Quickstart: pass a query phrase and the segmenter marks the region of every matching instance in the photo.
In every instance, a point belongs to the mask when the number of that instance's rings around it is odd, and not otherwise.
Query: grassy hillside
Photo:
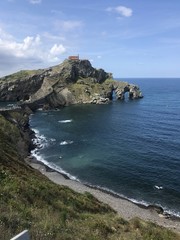
[[[178,235],[166,229],[159,227],[154,224],[144,222],[138,219],[134,219],[128,222],[117,216],[113,210],[108,206],[99,202],[90,193],[81,194],[77,193],[66,187],[57,185],[51,182],[37,171],[28,166],[23,160],[22,156],[26,150],[26,144],[22,146],[22,142],[27,140],[20,128],[26,129],[26,120],[27,116],[19,112],[14,113],[9,113],[4,115],[0,114],[0,239],[9,240],[11,237],[25,229],[30,229],[31,239],[43,240],[80,239],[88,240],[107,239],[135,240],[136,239],[155,240],[180,239]]]
[[[0,82],[4,82],[13,81],[20,80],[34,75],[35,74],[40,74],[44,71],[42,70],[22,70],[20,71],[15,73],[4,77],[0,78]]]

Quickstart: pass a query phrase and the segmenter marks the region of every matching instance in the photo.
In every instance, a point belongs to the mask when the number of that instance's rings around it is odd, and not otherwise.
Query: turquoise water
[[[135,202],[139,202],[146,205],[151,204],[161,205],[166,211],[180,216],[180,126],[180,79],[135,79],[125,80],[139,85],[145,97],[139,100],[119,102],[115,101],[107,105],[83,105],[67,107],[58,111],[39,111],[32,115],[30,121],[30,125],[35,130],[39,147],[32,152],[39,160],[44,162],[57,170],[66,172],[69,177],[93,185],[113,191]]]

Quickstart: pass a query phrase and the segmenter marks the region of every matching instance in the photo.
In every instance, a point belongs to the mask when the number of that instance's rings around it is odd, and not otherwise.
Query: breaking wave
[[[62,174],[66,176],[70,179],[73,180],[78,181],[80,180],[76,177],[70,174],[64,170],[60,167],[53,163],[51,163],[45,160],[41,154],[40,154],[39,150],[46,147],[52,142],[56,141],[56,139],[51,138],[49,139],[45,137],[46,136],[40,134],[40,132],[36,129],[32,129],[35,133],[35,138],[32,139],[33,142],[36,146],[36,148],[31,151],[31,155],[38,161],[42,163],[46,166],[57,172]],[[69,144],[73,142],[74,141],[67,141],[70,142],[66,144]],[[65,140],[64,143],[66,142]]]
[[[62,123],[68,123],[72,122],[72,119],[68,119],[66,120],[60,120],[57,122]]]
[[[64,141],[60,142],[60,145],[66,145],[74,143],[72,142],[74,141],[66,140],[68,141]]]

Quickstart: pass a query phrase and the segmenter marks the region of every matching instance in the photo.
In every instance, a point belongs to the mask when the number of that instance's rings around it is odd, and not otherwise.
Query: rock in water
[[[66,60],[61,64],[50,68],[37,70],[25,71],[21,71],[11,75],[1,78],[0,79],[0,101],[20,101],[21,104],[26,105],[35,110],[40,107],[47,109],[52,108],[56,108],[73,104],[84,103],[100,104],[109,102],[113,97],[113,91],[115,94],[117,99],[124,99],[125,93],[129,91],[129,98],[132,99],[141,98],[142,94],[138,86],[123,82],[113,80],[111,73],[107,73],[102,69],[95,69],[88,60],[76,60]]]

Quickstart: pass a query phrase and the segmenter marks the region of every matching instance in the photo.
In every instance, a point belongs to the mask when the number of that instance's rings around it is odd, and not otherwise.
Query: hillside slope
[[[87,239],[120,239],[129,240],[133,239],[156,240],[176,240],[180,239],[178,235],[166,229],[159,227],[154,224],[145,222],[138,219],[134,219],[128,222],[117,216],[113,210],[108,206],[100,202],[89,193],[81,194],[77,193],[66,187],[57,185],[53,183],[37,171],[33,169],[23,160],[28,155],[30,140],[28,137],[31,132],[28,127],[28,115],[27,111],[16,110],[18,111],[1,112],[0,115],[0,213],[0,239],[9,240],[11,237],[25,229],[29,229],[32,240],[49,240],[70,239],[74,240]]]

